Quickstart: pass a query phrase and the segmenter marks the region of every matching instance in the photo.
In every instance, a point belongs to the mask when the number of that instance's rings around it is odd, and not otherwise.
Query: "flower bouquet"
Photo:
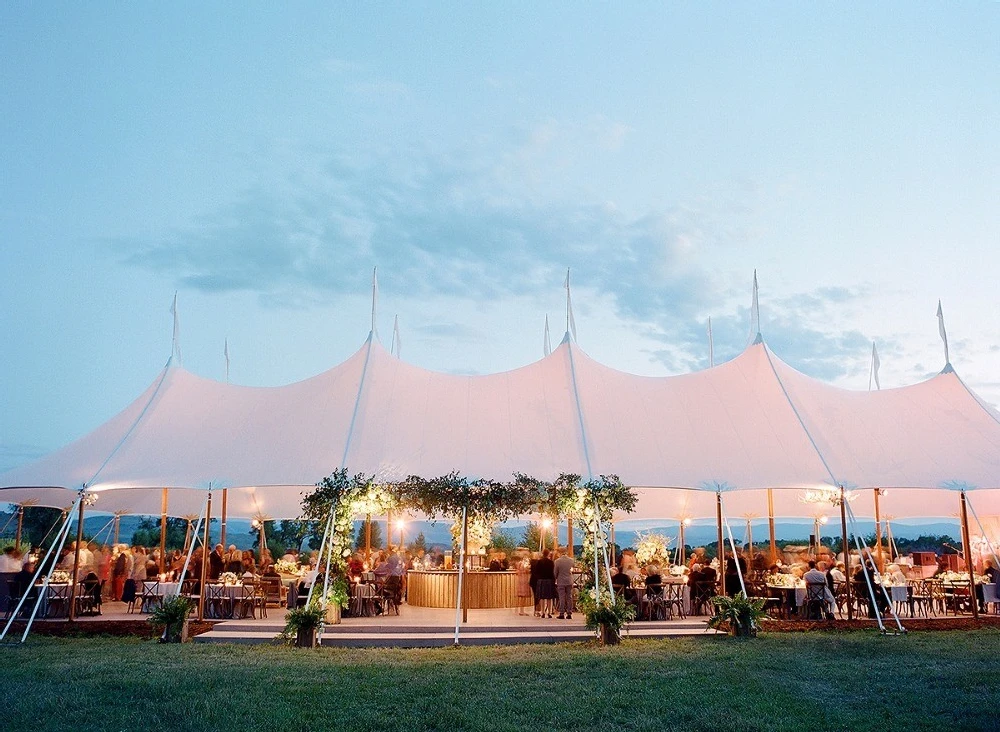
[[[240,578],[233,572],[223,572],[219,578],[219,583],[228,586],[234,586],[240,584],[241,582]]]

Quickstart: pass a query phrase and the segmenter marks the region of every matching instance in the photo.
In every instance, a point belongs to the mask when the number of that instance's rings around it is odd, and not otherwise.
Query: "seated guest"
[[[360,577],[364,570],[364,564],[360,552],[355,552],[348,561],[348,575],[352,577]]]
[[[629,602],[635,603],[636,599],[636,595],[631,586],[631,579],[628,575],[620,571],[616,566],[611,568],[612,575],[611,580],[612,588]]]
[[[159,567],[156,561],[150,559],[146,562],[145,569],[145,579],[150,580],[158,579],[159,571]]]
[[[275,568],[274,564],[268,564],[265,569],[262,576],[267,577],[280,577],[280,575]]]

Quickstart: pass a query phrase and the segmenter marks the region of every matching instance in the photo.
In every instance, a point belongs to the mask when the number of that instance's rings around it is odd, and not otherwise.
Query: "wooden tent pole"
[[[567,537],[568,553],[571,558],[574,557],[574,550],[573,546],[574,542],[573,529],[573,520],[571,516],[567,520]]]
[[[977,620],[979,616],[975,582],[974,565],[972,559],[970,537],[967,510],[967,500],[966,493],[963,489],[961,492],[961,516],[963,531],[963,552],[970,581],[970,601],[972,608],[973,617]]]
[[[842,552],[844,557],[845,571],[845,585],[848,620],[853,620],[853,611],[851,595],[852,585],[850,558],[850,548],[848,542],[848,538],[846,514],[846,501],[844,487],[840,486],[840,504],[842,536]]]
[[[199,621],[204,621],[204,608],[206,593],[206,588],[208,561],[210,535],[211,503],[212,497],[209,491],[207,499],[203,544],[202,563],[200,575],[200,587],[198,605],[198,617]]]
[[[228,489],[223,487],[222,492],[221,521],[220,524],[220,542],[223,546],[225,551],[227,534],[227,509]]]
[[[75,544],[73,570],[70,580],[68,619],[71,623],[75,618],[75,604],[77,583],[78,583],[80,559],[80,550],[83,538],[84,509],[85,505],[85,496],[81,496],[79,506],[77,534],[77,538]]]
[[[721,596],[726,596],[725,585],[725,555],[723,539],[723,532],[722,509],[721,492],[717,490],[717,530],[718,548],[717,552],[718,558],[718,582],[719,590],[718,594]]]
[[[165,551],[167,527],[166,524],[168,504],[168,490],[165,486],[162,490],[161,507],[160,538],[160,574],[166,573],[166,560]]]
[[[881,490],[875,487],[874,492],[874,505],[876,532],[876,556],[877,568],[880,574],[884,572],[885,561],[883,552],[882,531],[880,511],[880,498]]]
[[[770,564],[776,564],[778,555],[777,554],[775,528],[775,524],[773,498],[773,493],[771,488],[767,488],[768,514],[769,533],[770,547]]]
[[[18,508],[17,523],[15,541],[15,548],[20,551],[23,524],[24,506],[19,504]]]

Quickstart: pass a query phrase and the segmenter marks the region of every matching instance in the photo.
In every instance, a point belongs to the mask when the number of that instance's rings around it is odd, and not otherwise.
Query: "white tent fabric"
[[[170,363],[142,395],[118,415],[79,440],[31,464],[0,474],[0,500],[16,502],[29,497],[60,508],[73,502],[69,492],[84,486],[102,494],[99,510],[159,514],[161,489],[170,487],[168,513],[186,516],[200,511],[206,489],[228,488],[229,516],[297,517],[302,493],[338,466],[389,481],[413,474],[430,477],[456,471],[470,477],[508,479],[516,471],[547,480],[569,471],[589,477],[612,473],[640,489],[638,519],[714,514],[714,491],[724,491],[727,515],[768,514],[763,489],[774,488],[777,515],[812,516],[817,509],[798,500],[802,489],[843,484],[851,488],[1000,489],[1000,415],[982,403],[950,368],[922,384],[873,392],[853,392],[823,384],[782,363],[759,339],[731,361],[697,373],[671,377],[640,377],[611,369],[592,360],[568,337],[546,358],[513,371],[485,376],[460,376],[427,371],[392,357],[372,335],[358,351],[338,366],[305,381],[276,388],[250,388],[207,380]],[[980,514],[997,514],[996,491],[986,491]],[[935,490],[945,498],[949,515],[957,510],[957,493]]]

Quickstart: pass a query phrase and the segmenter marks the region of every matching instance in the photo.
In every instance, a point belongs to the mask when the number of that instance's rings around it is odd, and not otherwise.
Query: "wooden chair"
[[[675,611],[680,619],[685,619],[684,594],[684,590],[686,585],[678,583],[669,583],[664,586],[664,597],[663,601],[669,618],[673,618]]]
[[[807,582],[804,602],[805,608],[805,619],[810,620],[820,620],[824,619],[827,609],[827,586],[825,582]]]
[[[260,586],[265,595],[266,600],[266,604],[272,604],[281,608],[285,603],[284,588],[279,577],[263,577],[260,582]]]
[[[60,584],[58,585],[48,585],[47,590],[47,617],[68,616],[70,589],[68,584]]]
[[[142,580],[138,595],[138,599],[140,603],[141,612],[150,612],[157,606],[161,604],[163,599],[160,593],[159,584],[159,580]]]

